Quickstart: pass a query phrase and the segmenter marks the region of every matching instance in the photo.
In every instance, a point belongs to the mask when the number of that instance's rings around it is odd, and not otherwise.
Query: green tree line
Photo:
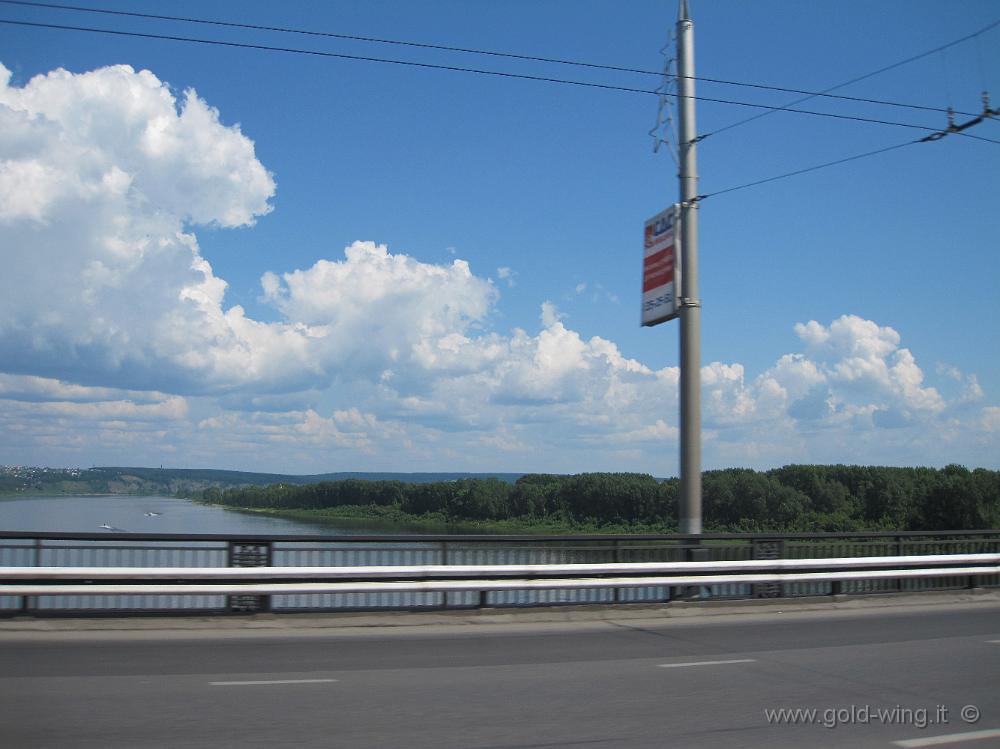
[[[755,531],[760,530],[815,531],[988,529],[1000,527],[1000,472],[952,465],[941,469],[852,466],[793,465],[762,472],[749,469],[727,469],[703,473],[703,520],[707,530]],[[527,474],[512,484],[494,478],[425,483],[356,480],[328,481],[302,486],[284,484],[203,490],[198,498],[208,502],[242,508],[278,510],[319,510],[341,507],[388,508],[415,517],[434,517],[452,521],[495,521],[514,520],[616,527],[639,526],[676,530],[678,523],[678,479],[658,480],[649,475],[630,473],[590,473],[574,475]]]

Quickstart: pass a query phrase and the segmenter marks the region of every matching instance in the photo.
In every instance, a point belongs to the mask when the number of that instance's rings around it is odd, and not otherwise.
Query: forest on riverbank
[[[114,495],[151,496],[161,494],[179,496],[191,496],[210,487],[223,488],[253,485],[259,486],[276,484],[299,485],[351,479],[374,480],[393,480],[416,483],[454,480],[464,478],[497,478],[512,483],[522,474],[414,473],[342,472],[311,475],[278,474],[215,469],[192,469],[133,467],[58,468],[33,466],[0,465],[0,496]]]
[[[301,485],[279,484],[222,489],[214,487],[187,496],[209,503],[306,519],[367,518],[414,524],[471,524],[484,530],[607,531],[663,532],[676,531],[679,481],[632,473],[589,473],[574,475],[527,474],[511,483],[488,477],[426,483],[352,479]],[[744,532],[765,531],[827,531],[983,529],[1000,527],[1000,472],[952,465],[939,469],[833,465],[791,465],[761,472],[750,469],[715,470],[703,473],[703,515],[705,530]]]

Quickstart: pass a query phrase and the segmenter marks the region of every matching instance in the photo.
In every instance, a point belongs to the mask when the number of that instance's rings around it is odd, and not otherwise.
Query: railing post
[[[229,567],[247,567],[270,566],[273,549],[273,542],[255,542],[227,541],[227,561]],[[227,608],[229,612],[250,613],[267,612],[271,610],[271,595],[233,595],[228,597]]]
[[[448,544],[447,540],[441,542],[441,565],[449,565]],[[444,591],[442,594],[442,608],[447,609],[448,607],[448,592]]]
[[[895,546],[896,556],[904,556],[904,549],[905,541],[902,536],[897,536]],[[900,578],[897,578],[897,592],[903,592],[904,581]]]
[[[710,549],[702,545],[700,538],[698,544],[696,547],[689,549],[689,559],[694,562],[703,562],[710,561]],[[711,590],[710,586],[699,586],[698,597],[702,597],[701,588],[705,588],[708,592],[706,597],[712,597],[713,594]]]
[[[752,539],[752,559],[759,560],[776,560],[784,557],[784,539]],[[752,598],[769,598],[782,597],[783,593],[782,585],[778,583],[761,583],[752,585]]]
[[[967,581],[966,589],[973,590],[978,589],[978,576],[974,575],[969,575]],[[963,553],[972,553],[979,550],[977,549],[973,549],[973,544],[967,540],[965,544],[964,543]]]
[[[700,539],[696,539],[694,545],[684,546],[684,561],[691,562],[699,562],[708,561],[709,557],[709,549],[701,545]],[[681,599],[695,599],[701,597],[701,588],[707,586],[692,585],[690,586],[678,586],[675,590],[674,597]]]
[[[614,563],[621,563],[621,551],[620,540],[614,540]],[[613,603],[620,603],[621,601],[620,589],[616,587],[613,590]]]
[[[37,597],[27,596],[23,596],[21,603],[21,612],[25,615],[30,615],[37,607],[37,600],[33,600]],[[35,538],[33,548],[33,566],[37,567],[41,567],[41,561],[43,542],[42,538]]]

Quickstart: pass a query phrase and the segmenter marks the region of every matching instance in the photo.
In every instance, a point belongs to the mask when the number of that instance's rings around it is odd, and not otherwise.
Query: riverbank
[[[252,515],[278,518],[319,525],[358,528],[367,528],[408,533],[457,534],[496,534],[555,535],[605,534],[660,534],[677,532],[675,528],[645,524],[607,525],[566,521],[551,518],[535,520],[525,518],[500,520],[452,520],[438,513],[415,515],[404,512],[395,507],[350,505],[319,509],[244,508],[221,504],[192,500],[201,504]]]
[[[196,532],[207,522],[215,533],[236,532],[222,515],[300,524],[301,532],[335,535],[362,534],[578,535],[583,534],[661,534],[677,531],[665,526],[641,525],[606,525],[565,521],[559,519],[455,520],[440,513],[410,514],[391,506],[351,505],[320,509],[295,509],[248,508],[190,498],[159,495],[96,493],[70,495],[17,493],[13,495],[0,495],[0,505],[7,512],[0,512],[0,527],[10,530],[93,531],[107,524],[132,532]],[[226,512],[211,516],[196,512],[197,507]],[[295,534],[294,525],[282,531],[275,525],[269,532]]]

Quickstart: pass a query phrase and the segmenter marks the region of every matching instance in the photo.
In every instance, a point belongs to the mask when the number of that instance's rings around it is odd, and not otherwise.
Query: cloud
[[[324,451],[342,451],[371,454],[379,447],[386,449],[406,449],[411,446],[404,430],[399,425],[381,420],[373,414],[351,408],[324,415],[313,409],[275,413],[252,413],[230,412],[203,419],[197,423],[195,438],[206,441],[231,440],[243,450],[255,446],[314,452],[320,454]]]
[[[152,73],[116,65],[80,75],[61,70],[32,79],[24,88],[11,87],[5,67],[0,78],[0,113],[9,126],[0,137],[0,194],[27,196],[2,203],[0,246],[8,269],[0,281],[0,356],[8,372],[95,385],[185,393],[289,393],[346,379],[371,377],[388,368],[466,366],[465,334],[486,318],[498,296],[493,284],[474,275],[463,259],[446,266],[423,263],[368,241],[348,246],[343,260],[319,260],[309,269],[262,275],[262,294],[286,319],[272,324],[251,319],[240,306],[225,307],[226,282],[215,276],[190,229],[198,225],[241,226],[268,212],[275,182],[255,156],[252,142],[189,89],[179,101]]]
[[[872,321],[845,314],[826,327],[815,321],[796,324],[795,331],[806,345],[810,359],[800,358],[800,364],[807,367],[811,396],[814,400],[819,392],[827,398],[830,414],[844,413],[851,410],[851,406],[862,403],[878,416],[877,421],[885,426],[905,424],[916,414],[939,414],[946,409],[947,403],[936,388],[924,386],[924,375],[910,349],[900,347],[901,335],[890,327],[881,327]]]
[[[385,370],[412,367],[431,369],[457,367],[466,351],[467,334],[485,321],[499,295],[491,283],[473,275],[467,261],[457,259],[447,266],[423,263],[403,254],[391,254],[385,245],[357,241],[345,250],[344,261],[319,260],[309,269],[284,273],[280,278],[270,272],[261,279],[264,298],[307,334],[303,342],[307,356],[328,377],[369,379]]]
[[[0,280],[0,356],[8,372],[74,380],[81,383],[194,392],[229,387],[238,371],[266,378],[267,366],[253,355],[262,333],[244,320],[240,309],[221,310],[226,283],[213,275],[188,228],[196,225],[247,226],[271,209],[268,202],[276,187],[272,177],[255,157],[253,143],[235,126],[222,125],[217,112],[189,89],[179,101],[152,73],[118,65],[76,75],[62,69],[32,79],[22,88],[10,86],[10,72],[0,65],[0,197],[0,236],[0,251],[6,269]],[[287,331],[271,331],[271,337],[284,344],[285,355],[295,357]]]
[[[189,425],[190,411],[187,399],[179,396],[152,392],[121,391],[109,388],[89,388],[41,378],[0,375],[0,454],[16,462],[55,465],[81,465],[87,463],[133,464],[143,454],[148,464],[161,463],[164,453],[176,453],[178,445],[183,445],[184,431]],[[114,458],[106,461],[97,460],[102,455]],[[43,454],[46,460],[29,459]]]
[[[85,403],[115,400],[128,400],[134,402],[159,402],[167,398],[165,394],[154,391],[128,391],[111,388],[87,387],[52,379],[33,376],[19,376],[0,373],[0,399],[14,400],[28,402],[68,402]]]
[[[657,419],[654,423],[640,428],[619,434],[615,437],[618,441],[627,442],[637,441],[648,442],[657,442],[661,443],[668,442],[676,442],[679,437],[679,429],[675,426],[669,426],[663,419]]]
[[[541,321],[546,328],[552,327],[561,319],[566,316],[562,313],[561,314],[555,304],[547,300],[541,304]]]
[[[58,208],[79,199],[100,208],[108,199],[123,198],[147,201],[155,211],[195,223],[231,227],[247,225],[271,209],[267,202],[274,190],[274,180],[254,157],[253,143],[240,133],[239,126],[222,126],[218,113],[189,89],[178,103],[169,88],[148,71],[135,72],[130,66],[118,65],[77,75],[61,69],[33,78],[24,88],[10,87],[11,72],[0,64],[0,102],[4,126],[0,147],[4,152],[3,194],[20,196],[19,200],[6,202],[1,216],[7,223],[24,217],[42,225],[52,219]],[[30,189],[18,189],[17,178],[25,178]]]
[[[190,90],[178,97],[151,73],[119,65],[79,75],[60,70],[12,88],[8,71],[0,66],[0,279],[0,448],[11,455],[105,456],[106,462],[158,462],[165,452],[196,464],[311,472],[347,464],[359,468],[576,471],[603,468],[671,472],[676,452],[679,368],[655,368],[624,354],[615,341],[574,330],[553,302],[542,302],[538,329],[494,330],[499,290],[461,258],[434,264],[370,241],[359,241],[303,269],[270,269],[260,275],[261,299],[279,318],[266,323],[225,302],[226,285],[202,255],[195,234],[202,226],[247,227],[268,213],[276,182],[255,156],[253,141]],[[791,349],[763,371],[749,374],[741,362],[709,361],[701,369],[706,465],[770,465],[795,461],[939,463],[955,452],[995,466],[999,417],[974,376],[944,365],[936,371],[953,390],[932,386],[899,331],[858,316],[844,315],[826,324],[813,320],[794,325]],[[619,300],[599,284],[578,283],[575,292],[601,302]],[[516,273],[502,266],[495,275],[510,286]]]
[[[583,295],[588,289],[592,290],[589,296],[590,301],[596,304],[604,301],[608,301],[614,304],[620,304],[620,299],[618,295],[605,288],[599,281],[592,284],[585,282],[578,282],[574,288],[574,294],[578,296]],[[565,295],[567,300],[573,298],[572,295]]]
[[[30,413],[34,416],[67,418],[81,420],[112,421],[120,422],[129,421],[154,421],[183,419],[187,414],[187,403],[183,397],[171,396],[158,403],[144,404],[123,400],[92,403],[60,402],[32,403],[29,407],[22,403],[10,404],[15,408]]]

